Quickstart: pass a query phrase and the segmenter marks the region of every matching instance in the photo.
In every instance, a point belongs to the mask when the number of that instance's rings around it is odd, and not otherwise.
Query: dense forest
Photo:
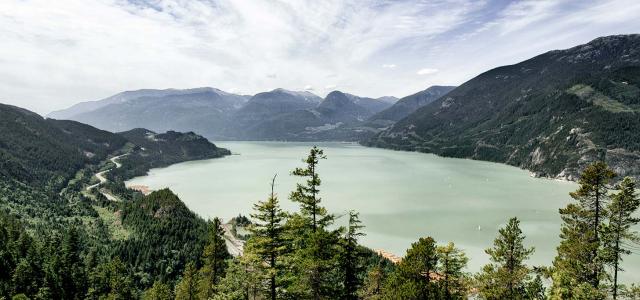
[[[171,132],[160,134],[141,129],[119,134],[102,131],[80,123],[45,119],[33,113],[11,106],[0,106],[0,150],[3,165],[0,182],[0,299],[465,299],[469,297],[490,299],[639,299],[640,285],[621,285],[618,275],[625,270],[625,257],[638,248],[640,238],[633,228],[640,220],[636,217],[640,203],[633,178],[619,176],[603,162],[593,163],[583,170],[577,190],[569,195],[574,201],[559,211],[563,221],[556,259],[547,266],[530,266],[527,261],[536,249],[526,247],[519,219],[512,218],[498,231],[492,247],[485,250],[491,262],[474,274],[467,268],[468,258],[454,242],[440,243],[426,235],[413,243],[400,261],[393,261],[361,245],[358,240],[367,232],[356,211],[349,211],[344,222],[337,222],[338,215],[327,211],[322,204],[321,179],[317,168],[326,157],[322,149],[313,147],[301,166],[290,173],[300,181],[287,198],[298,205],[298,211],[284,211],[273,189],[277,176],[273,178],[271,191],[265,191],[265,199],[256,203],[250,216],[239,216],[224,225],[221,219],[204,220],[188,209],[174,193],[166,188],[146,195],[125,187],[124,181],[151,168],[187,160],[217,157],[230,153],[195,134]],[[229,236],[245,241],[242,253],[233,257],[228,249]],[[108,181],[93,189],[86,188],[96,182],[94,173],[107,170]],[[113,155],[118,155],[122,167],[114,167]]]
[[[183,133],[172,131],[159,134],[149,130],[140,128],[118,133],[136,146],[126,152],[130,154],[125,156],[120,159],[124,167],[115,170],[111,175],[117,176],[127,179],[136,176],[145,175],[149,169],[153,168],[164,167],[183,161],[213,158],[220,157],[231,154],[228,149],[220,148],[211,143],[205,138],[192,132]]]
[[[98,298],[109,294],[114,276],[131,283],[121,291],[124,298],[137,296],[151,278],[162,278],[182,273],[184,262],[200,255],[206,231],[206,222],[188,210],[180,200],[160,191],[148,198],[124,187],[123,181],[137,174],[144,174],[151,168],[189,160],[220,157],[229,154],[228,150],[217,147],[194,133],[168,132],[160,135],[143,130],[137,135],[133,132],[115,134],[73,121],[46,119],[32,112],[16,107],[0,104],[0,216],[2,227],[0,231],[0,299],[11,299],[13,295],[22,293],[31,298],[53,299]],[[120,160],[127,163],[108,176],[115,178],[90,191],[87,186],[97,183],[96,172],[113,168],[112,156],[125,154]],[[167,211],[154,217],[143,218],[157,204]],[[117,201],[108,201],[104,192],[117,196]],[[176,245],[184,246],[176,250]]]
[[[511,218],[497,234],[492,247],[485,250],[491,261],[476,274],[468,272],[466,254],[453,243],[440,244],[430,237],[423,237],[412,244],[400,262],[394,263],[359,244],[357,240],[367,232],[356,211],[348,212],[346,226],[336,226],[336,216],[322,206],[320,186],[322,182],[316,168],[326,157],[321,149],[313,147],[303,165],[291,172],[301,180],[287,198],[299,205],[299,211],[289,212],[280,209],[280,198],[272,191],[265,191],[265,200],[257,202],[249,218],[239,216],[233,223],[249,230],[242,256],[232,257],[226,247],[225,228],[219,218],[205,221],[193,213],[168,189],[156,191],[146,196],[123,187],[111,191],[124,201],[114,202],[101,198],[98,192],[92,206],[104,214],[113,213],[112,223],[102,222],[88,230],[79,219],[54,232],[47,230],[30,230],[19,216],[6,212],[0,213],[0,296],[9,299],[340,299],[464,299],[471,297],[487,299],[638,299],[640,288],[636,285],[624,286],[618,282],[618,274],[624,270],[624,256],[628,255],[640,238],[631,228],[640,221],[634,216],[640,204],[632,178],[616,179],[616,174],[604,163],[598,162],[585,169],[579,182],[581,187],[570,195],[575,201],[560,210],[563,222],[557,256],[551,266],[529,266],[526,261],[536,249],[523,246],[525,238],[517,218]]]

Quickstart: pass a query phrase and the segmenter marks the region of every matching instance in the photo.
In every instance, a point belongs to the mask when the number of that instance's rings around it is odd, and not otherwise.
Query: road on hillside
[[[94,184],[94,185],[87,186],[86,191],[90,191],[95,188],[104,183],[108,181],[107,180],[103,175],[110,171],[114,168],[111,168],[97,173],[94,176],[99,179],[99,183]],[[115,168],[119,168],[123,165],[120,163],[116,160],[124,156],[128,155],[128,153],[124,154],[111,158],[110,161],[115,164]],[[104,195],[107,199],[113,201],[117,201],[118,199],[112,195],[105,192],[100,191],[100,193]]]

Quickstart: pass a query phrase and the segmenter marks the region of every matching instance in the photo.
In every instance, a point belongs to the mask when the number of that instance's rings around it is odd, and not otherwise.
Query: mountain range
[[[237,95],[209,87],[181,90],[176,89],[127,91],[101,100],[79,103],[67,109],[53,112],[47,116],[51,118],[76,120],[109,131],[123,131],[138,127],[158,131],[174,130],[179,131],[195,131],[212,139],[225,140],[357,140],[379,131],[379,126],[367,124],[371,117],[388,109],[393,109],[398,99],[390,96],[375,98],[361,97],[337,91],[329,93],[324,99],[310,92],[280,89],[259,93],[253,96]],[[395,118],[408,115],[411,111],[427,103],[427,101],[413,104],[412,108],[405,108],[393,114]],[[433,97],[442,93],[433,93]]]
[[[65,110],[53,112],[47,117],[76,120],[106,130],[116,132],[128,130],[135,128],[146,128],[161,132],[169,130],[182,131],[193,131],[217,137],[225,125],[231,113],[236,111],[247,103],[250,97],[228,93],[212,88],[197,88],[184,90],[169,89],[165,90],[143,90],[123,92],[99,101],[85,102],[77,104]]]
[[[310,93],[279,89],[250,96],[229,94],[213,88],[185,90],[142,90],[121,93],[102,100],[78,104],[66,110],[52,113],[50,117],[62,117],[87,123],[102,129],[120,131],[140,127],[156,130],[197,131],[210,138],[219,140],[354,141],[370,146],[434,153],[443,156],[477,159],[505,163],[530,170],[535,175],[575,180],[581,169],[594,160],[603,159],[621,175],[639,175],[640,167],[636,162],[640,159],[640,82],[640,34],[603,37],[569,49],[551,51],[516,64],[499,67],[485,72],[458,86],[434,86],[400,99],[385,97],[375,99],[334,91],[322,98]]]

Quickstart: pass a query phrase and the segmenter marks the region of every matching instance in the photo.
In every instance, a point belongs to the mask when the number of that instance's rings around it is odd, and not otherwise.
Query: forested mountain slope
[[[528,169],[540,175],[574,179],[581,169],[590,162],[603,157],[620,175],[640,175],[640,141],[640,42],[640,34],[603,37],[570,49],[551,51],[514,65],[500,67],[486,72],[466,82],[438,100],[418,110],[363,144],[375,146],[435,153],[439,155],[502,162]]]
[[[192,132],[183,133],[172,131],[160,134],[154,132],[146,129],[138,128],[123,132],[117,134],[122,136],[135,145],[130,154],[121,158],[122,167],[115,171],[125,179],[146,174],[149,169],[154,168],[163,167],[180,162],[194,160],[206,159],[226,156],[232,154],[228,149],[220,148],[210,142],[205,138]]]
[[[369,123],[381,123],[392,124],[400,120],[420,108],[440,98],[455,88],[455,86],[432,86],[417,93],[404,97],[400,99],[390,107],[376,114],[369,119]]]
[[[5,179],[10,179],[34,186],[50,186],[54,188],[59,188],[82,167],[86,164],[98,162],[105,159],[108,154],[122,147],[126,142],[126,138],[73,121],[60,121],[49,119],[45,119],[35,113],[16,107],[0,104],[0,169],[0,176]]]
[[[125,187],[123,181],[136,175],[143,174],[151,168],[189,160],[219,157],[230,153],[227,149],[219,148],[195,133],[170,132],[159,134],[143,129],[138,129],[116,134],[73,121],[46,119],[32,112],[17,107],[0,104],[0,298],[9,298],[13,295],[24,294],[35,299],[96,299],[108,296],[123,299],[139,298],[139,290],[151,286],[150,279],[173,283],[183,271],[186,262],[199,259],[206,239],[207,222],[188,209],[175,194],[167,190],[158,191],[146,196]],[[90,190],[86,187],[97,181],[94,173],[112,168],[109,158],[119,153],[121,166],[104,175],[110,179],[97,188]],[[109,201],[98,189],[108,191],[118,201]]]
[[[91,126],[73,121],[46,119],[28,110],[0,103],[0,208],[5,208],[22,215],[28,220],[38,223],[58,222],[62,219],[76,214],[83,215],[92,213],[80,192],[93,178],[93,173],[104,166],[106,160],[111,154],[128,152],[127,167],[122,169],[124,179],[144,173],[152,167],[159,167],[183,161],[219,157],[229,154],[228,150],[217,147],[202,137],[193,133],[168,132],[164,134],[156,134],[143,129],[117,134],[97,129]]]
[[[391,106],[390,103],[376,99],[361,97],[337,91],[333,91],[326,96],[324,101],[315,109],[321,116],[322,119],[329,123],[336,123],[340,122],[349,124],[356,122],[361,122],[366,120],[373,115]]]
[[[259,93],[250,98],[246,104],[231,115],[225,127],[225,136],[232,139],[249,140],[262,140],[277,139],[282,136],[286,136],[289,132],[314,120],[303,118],[297,118],[298,113],[310,109],[315,108],[323,99],[309,92],[305,92],[291,91],[283,89],[276,89],[271,91]],[[282,126],[283,123],[288,125],[285,127]]]
[[[235,135],[242,139],[265,140],[286,140],[307,141],[328,140],[351,141],[358,140],[364,132],[368,132],[371,128],[359,128],[373,115],[393,105],[389,99],[385,100],[356,96],[338,91],[332,91],[318,104],[302,109],[289,110],[285,113],[266,115],[259,119],[255,119],[250,127],[246,127]]]

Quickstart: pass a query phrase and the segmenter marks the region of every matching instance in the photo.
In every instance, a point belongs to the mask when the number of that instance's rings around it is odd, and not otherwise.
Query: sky
[[[44,114],[83,101],[101,99],[122,91],[146,88],[188,88],[208,86],[239,94],[253,94],[274,89],[307,90],[322,96],[333,90],[371,97],[409,95],[433,85],[458,85],[493,67],[516,63],[550,50],[568,48],[604,35],[640,33],[640,0],[515,1],[447,0],[422,1],[358,0],[0,0],[0,102],[19,106]]]

